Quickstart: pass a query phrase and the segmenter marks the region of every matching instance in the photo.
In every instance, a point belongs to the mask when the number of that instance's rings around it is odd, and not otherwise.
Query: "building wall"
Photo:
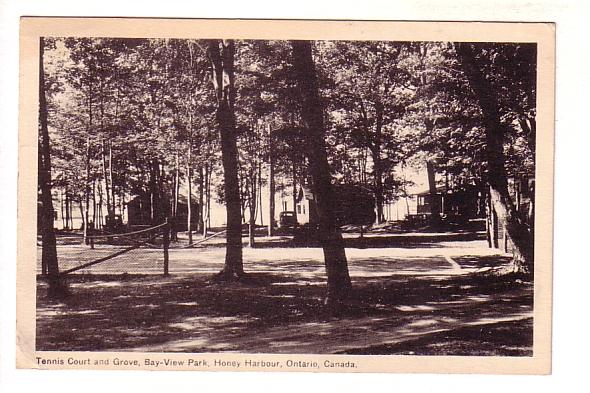
[[[296,208],[297,220],[299,224],[305,224],[310,222],[310,201],[304,198],[296,204]]]
[[[417,214],[418,212],[417,203],[417,199],[414,195],[413,197],[401,198],[392,202],[385,203],[383,211],[386,221],[401,221],[405,220],[408,215]]]

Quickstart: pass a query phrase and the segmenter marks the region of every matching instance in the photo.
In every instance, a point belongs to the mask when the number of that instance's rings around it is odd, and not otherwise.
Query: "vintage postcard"
[[[542,23],[401,22],[266,20],[231,20],[25,17],[21,19],[18,229],[17,360],[19,368],[226,371],[485,373],[506,374],[548,374],[551,370],[552,258],[555,25]]]

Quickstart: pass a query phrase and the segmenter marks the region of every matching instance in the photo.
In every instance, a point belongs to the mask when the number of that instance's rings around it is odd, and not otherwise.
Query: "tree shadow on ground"
[[[472,326],[460,328],[450,331],[438,332],[427,335],[417,339],[390,345],[383,345],[340,352],[342,354],[361,355],[365,354],[382,355],[394,354],[399,355],[422,355],[435,356],[439,355],[454,356],[466,356],[473,355],[473,348],[477,347],[477,356],[532,356],[533,336],[533,318],[528,318],[523,320],[495,323],[483,326]]]
[[[423,248],[440,248],[442,241],[451,242],[485,240],[485,233],[479,232],[454,232],[450,233],[434,233],[412,234],[369,234],[362,236],[345,236],[343,240],[345,248],[408,248],[412,249]],[[312,236],[301,238],[295,237],[288,245],[295,247],[321,247],[318,236]],[[262,247],[264,243],[258,245]]]
[[[324,306],[325,280],[323,270],[294,261],[280,271],[268,273],[251,273],[241,282],[230,284],[212,283],[210,274],[193,274],[189,276],[72,276],[69,281],[73,296],[62,302],[49,302],[45,296],[47,288],[43,281],[38,281],[37,314],[37,350],[195,352],[234,351],[256,353],[332,353],[354,351],[361,353],[376,353],[401,351],[396,345],[432,335],[438,332],[455,332],[459,340],[464,335],[465,351],[472,355],[506,354],[508,347],[518,347],[515,353],[527,355],[531,345],[526,336],[517,344],[509,340],[502,344],[504,335],[498,336],[498,351],[492,351],[474,337],[470,327],[509,322],[516,324],[532,315],[532,285],[506,276],[499,277],[477,274],[445,275],[426,272],[375,276],[353,275],[353,291],[344,308],[335,313]],[[368,261],[365,269],[383,272],[396,271],[383,265],[381,261]],[[449,345],[439,354],[451,354],[453,345]],[[454,336],[441,339],[448,341]]]
[[[400,248],[424,248],[441,247],[440,242],[444,241],[451,242],[466,241],[485,240],[485,233],[473,232],[455,232],[453,233],[438,233],[413,235],[411,234],[398,235],[392,234],[393,235],[362,236],[364,237],[345,238],[344,243],[346,248],[389,248],[393,247]]]
[[[485,232],[461,231],[456,231],[447,233],[423,233],[419,234],[413,233],[368,233],[361,237],[360,234],[345,234],[343,239],[345,248],[408,248],[412,249],[423,248],[434,248],[441,247],[440,242],[444,241],[451,242],[485,240]],[[301,247],[316,248],[321,247],[317,234],[313,233],[306,236],[281,235],[270,238],[263,236],[255,238],[254,248],[297,248]],[[225,247],[225,237],[219,237],[199,243],[195,243],[195,248],[221,248]],[[243,246],[248,246],[247,237],[243,239]],[[179,243],[177,244],[173,243],[171,247],[184,247]]]
[[[454,261],[460,265],[463,269],[470,268],[493,268],[498,267],[504,265],[511,264],[512,258],[508,256],[491,255],[487,256],[469,255],[453,257]]]

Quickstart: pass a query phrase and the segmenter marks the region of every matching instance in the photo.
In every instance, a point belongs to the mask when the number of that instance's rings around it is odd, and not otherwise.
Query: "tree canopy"
[[[48,135],[50,141],[52,188],[65,198],[66,209],[80,209],[84,227],[104,225],[106,215],[122,214],[126,203],[136,196],[150,202],[152,223],[177,215],[181,183],[188,187],[189,209],[188,230],[207,230],[207,206],[213,198],[227,207],[228,253],[225,272],[231,276],[241,276],[241,226],[248,216],[250,229],[263,217],[261,197],[266,186],[290,188],[294,201],[299,188],[329,189],[328,183],[362,187],[373,196],[378,224],[385,220],[384,205],[408,194],[402,168],[427,163],[430,172],[452,178],[454,184],[477,187],[482,194],[492,194],[493,206],[507,222],[511,237],[519,248],[531,246],[532,224],[509,198],[507,180],[534,176],[536,121],[536,46],[531,44],[353,41],[330,41],[306,42],[169,39],[68,38],[44,39],[43,73]],[[314,149],[321,141],[327,161],[319,163]],[[199,208],[193,213],[190,209],[193,189],[197,191]],[[194,228],[189,214],[196,215],[199,228]],[[521,250],[520,255],[529,261],[531,254]]]

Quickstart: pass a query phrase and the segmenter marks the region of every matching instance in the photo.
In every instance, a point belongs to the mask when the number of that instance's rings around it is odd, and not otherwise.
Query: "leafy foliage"
[[[167,39],[74,38],[70,37],[45,40],[46,89],[52,149],[54,185],[82,205],[91,192],[102,199],[110,195],[112,210],[120,209],[123,202],[135,195],[159,194],[165,204],[175,197],[175,181],[189,181],[187,168],[193,168],[190,181],[205,167],[210,173],[217,200],[224,201],[219,142],[215,127],[216,98],[211,89],[210,63],[205,50],[206,43],[198,40]],[[436,163],[436,171],[464,184],[484,182],[487,175],[486,143],[481,111],[452,43],[430,42],[375,42],[323,41],[314,43],[314,60],[317,65],[321,99],[327,128],[326,143],[334,183],[357,185],[372,190],[374,197],[383,203],[406,194],[406,185],[401,168],[429,161]],[[264,170],[272,153],[275,160],[275,173],[283,185],[309,183],[309,169],[305,150],[289,45],[282,41],[237,41],[235,60],[235,107],[243,206],[253,203],[253,190],[259,193],[268,181]],[[536,47],[531,44],[482,44],[475,45],[477,59],[498,100],[502,123],[506,128],[504,147],[507,175],[515,177],[534,173],[536,97]]]

